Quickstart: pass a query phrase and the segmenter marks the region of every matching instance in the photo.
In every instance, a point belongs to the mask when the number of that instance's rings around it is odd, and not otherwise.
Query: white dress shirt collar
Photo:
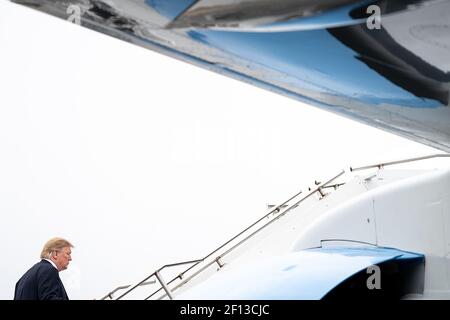
[[[49,259],[43,259],[49,262],[58,270],[58,269],[54,262]]]

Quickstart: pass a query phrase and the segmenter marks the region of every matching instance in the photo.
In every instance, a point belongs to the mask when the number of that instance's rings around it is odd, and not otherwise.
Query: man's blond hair
[[[62,238],[56,237],[47,241],[44,246],[41,253],[40,258],[43,259],[49,259],[52,251],[58,251],[66,247],[68,247],[73,248],[74,246],[68,241]]]

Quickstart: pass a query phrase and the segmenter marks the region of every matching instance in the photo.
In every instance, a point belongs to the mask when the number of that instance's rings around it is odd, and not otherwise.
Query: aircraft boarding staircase
[[[437,154],[427,156],[383,163],[355,168],[350,167],[348,171],[343,170],[328,180],[322,183],[315,181],[315,186],[309,189],[305,195],[301,190],[280,204],[275,206],[266,214],[247,227],[242,231],[200,259],[169,264],[164,265],[134,285],[126,285],[117,287],[100,299],[103,300],[119,300],[126,297],[129,298],[131,293],[137,289],[150,285],[158,285],[158,288],[150,293],[145,295],[144,300],[155,299],[172,299],[183,289],[202,280],[201,276],[205,279],[221,269],[225,265],[227,256],[233,252],[258,234],[284,217],[291,211],[299,206],[308,199],[316,195],[320,201],[346,183],[336,181],[351,172],[376,168],[381,169],[387,166],[435,158],[450,157],[450,154]],[[188,266],[188,267],[166,282],[161,273],[164,270],[182,266]],[[116,297],[117,292],[126,290]]]

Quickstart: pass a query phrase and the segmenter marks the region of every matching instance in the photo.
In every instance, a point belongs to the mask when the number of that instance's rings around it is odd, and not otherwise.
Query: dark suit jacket
[[[58,271],[51,263],[45,260],[42,260],[37,263],[22,276],[16,284],[14,298],[14,300],[69,300],[62,282],[60,279]]]

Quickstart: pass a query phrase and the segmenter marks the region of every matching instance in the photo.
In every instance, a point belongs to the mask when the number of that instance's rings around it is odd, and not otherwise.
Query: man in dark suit
[[[37,263],[26,272],[18,281],[15,288],[14,300],[69,300],[63,284],[59,276],[60,271],[67,269],[68,265],[71,260],[71,249],[73,245],[65,239],[59,238],[53,238],[46,243],[41,253],[41,261]]]

